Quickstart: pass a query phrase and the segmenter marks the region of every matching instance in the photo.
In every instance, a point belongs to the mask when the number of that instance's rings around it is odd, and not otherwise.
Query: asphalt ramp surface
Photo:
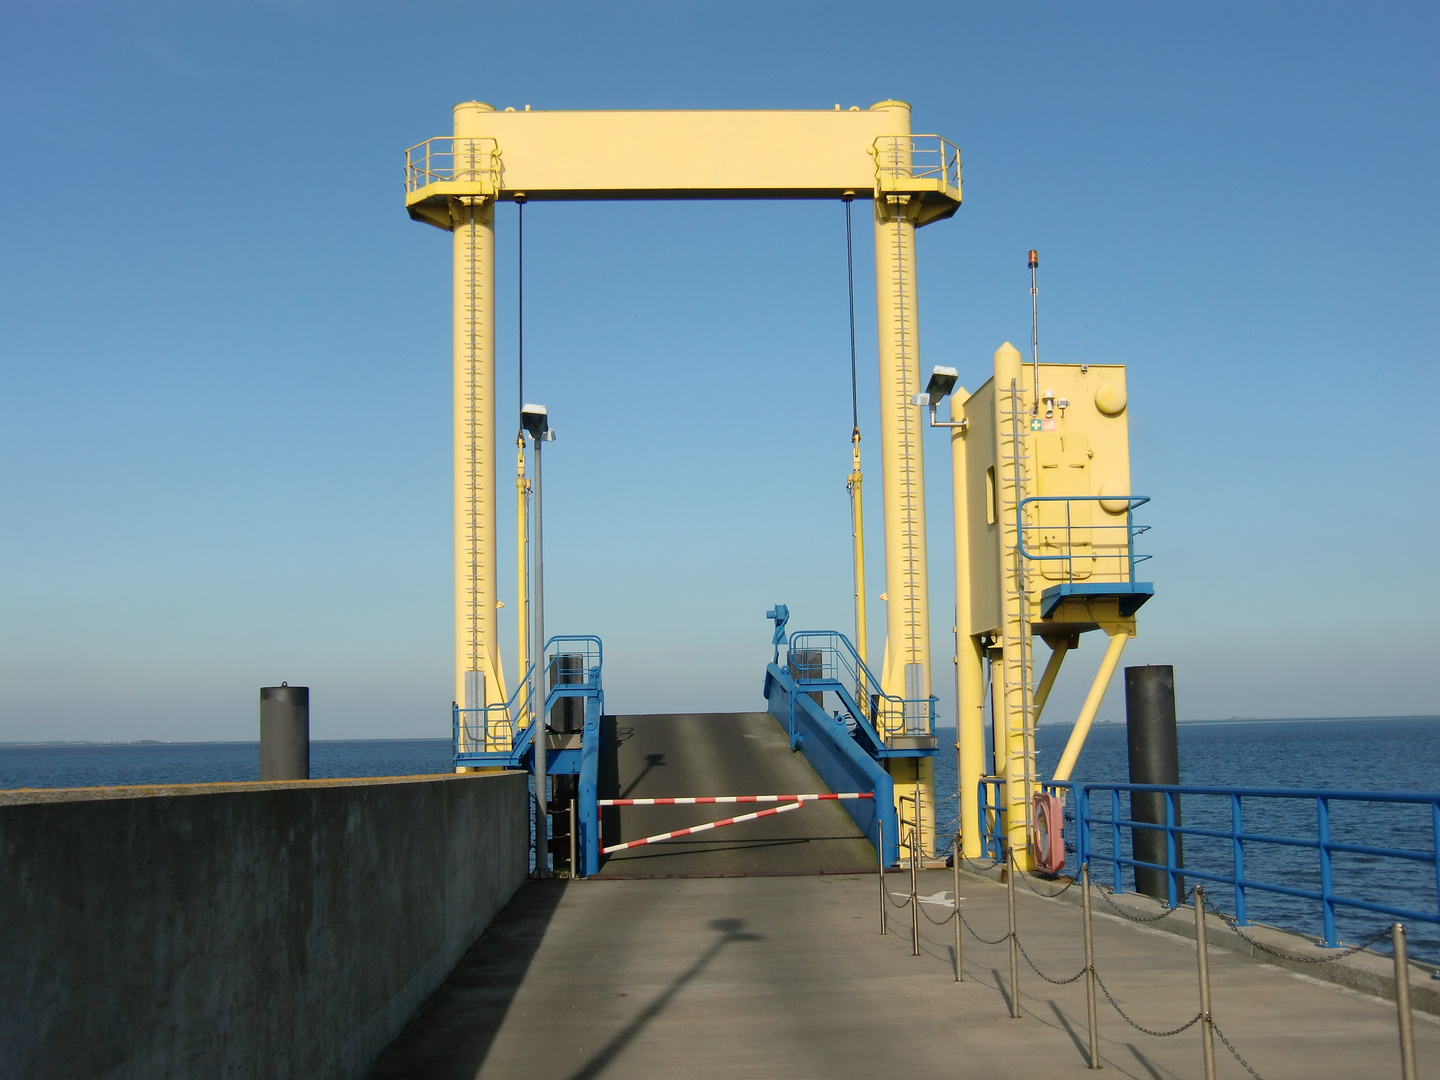
[[[608,717],[599,788],[601,798],[652,798],[723,795],[826,793],[830,791],[803,755],[790,749],[787,734],[769,713],[627,715]],[[743,876],[875,872],[876,851],[839,801],[811,802],[794,811],[614,853],[602,859],[600,878]],[[771,804],[705,804],[605,808],[602,812],[602,839],[607,846],[768,808]]]

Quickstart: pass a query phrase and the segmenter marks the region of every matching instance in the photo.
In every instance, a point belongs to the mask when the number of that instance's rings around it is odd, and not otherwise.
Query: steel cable
[[[1128,920],[1139,923],[1154,923],[1187,906],[1187,902],[1193,894],[1194,888],[1189,889],[1174,907],[1167,907],[1155,916],[1139,916],[1131,914],[1114,903],[1103,889],[1096,887],[1093,891],[1098,895],[1117,913]]]
[[[1212,1031],[1218,1036],[1221,1042],[1243,1068],[1256,1080],[1262,1080],[1256,1071],[1238,1052],[1215,1023],[1212,1016],[1210,1027]]]
[[[1094,977],[1096,982],[1115,1011],[1133,1028],[1151,1036],[1163,1038],[1178,1035],[1193,1026],[1203,1018],[1203,1013],[1199,1012],[1187,1022],[1176,1028],[1166,1031],[1159,1031],[1147,1028],[1135,1021],[1124,1012],[1096,972]]]
[[[858,434],[858,401],[857,378],[853,254],[853,234],[850,197],[844,200],[845,207],[847,242],[846,242],[849,309],[850,356],[852,400],[852,431]]]
[[[930,905],[921,903],[920,908],[921,912],[933,925],[942,926],[949,924],[954,918],[956,913],[953,909],[943,920],[935,920],[929,913],[927,909]]]
[[[962,914],[960,918],[962,926],[978,941],[987,945],[997,945],[1003,943],[1009,939],[1010,935],[1008,931],[1001,937],[992,941],[981,936],[971,927],[969,923]]]
[[[524,404],[524,322],[523,289],[524,256],[523,241],[523,216],[524,200],[516,199],[517,213],[517,384],[518,412],[523,412]]]
[[[981,866],[974,860],[962,856],[962,861],[969,864],[972,872],[983,873],[1001,864],[1003,858],[996,858],[992,860],[985,866]]]
[[[1077,879],[1073,878],[1069,879],[1063,887],[1054,893],[1046,893],[1039,890],[1031,883],[1029,875],[1022,872],[1017,872],[1020,878],[1033,893],[1047,899],[1055,898],[1063,894],[1075,884]]]
[[[1056,979],[1049,976],[1040,970],[1029,956],[1017,934],[1015,940],[1016,946],[1024,959],[1034,972],[1046,982],[1058,986],[1071,984],[1083,977],[1087,972],[1088,968],[1084,966],[1073,976],[1063,979]]]
[[[1207,898],[1205,902],[1205,907],[1224,921],[1231,930],[1253,947],[1271,955],[1289,961],[1298,963],[1319,964],[1330,963],[1366,949],[1391,934],[1391,928],[1385,927],[1359,944],[1345,948],[1330,955],[1317,957],[1305,957],[1287,953],[1268,946],[1244,933],[1237,918],[1215,907]]]

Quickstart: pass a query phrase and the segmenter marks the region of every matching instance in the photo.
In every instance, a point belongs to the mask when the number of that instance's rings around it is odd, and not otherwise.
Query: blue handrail
[[[1023,559],[1035,561],[1062,561],[1065,565],[1065,581],[1075,581],[1075,562],[1077,558],[1097,561],[1110,559],[1117,560],[1117,571],[1104,571],[1104,576],[1122,577],[1130,584],[1135,584],[1135,565],[1153,557],[1135,553],[1135,537],[1149,531],[1150,526],[1134,524],[1134,509],[1151,501],[1149,496],[1034,496],[1021,499],[1016,508],[1018,546]],[[1071,504],[1082,502],[1111,503],[1122,501],[1126,503],[1124,524],[1077,525],[1072,522]],[[1063,553],[1041,554],[1026,546],[1026,530],[1064,532]],[[1037,504],[1065,503],[1065,520],[1063,524],[1025,521],[1026,506]],[[1124,530],[1123,543],[1118,537],[1110,542],[1110,534]],[[1117,549],[1109,553],[1096,550],[1104,548]],[[1081,554],[1076,554],[1077,543],[1083,549]]]
[[[463,708],[457,703],[452,706],[452,745],[454,754],[461,754],[462,731],[469,744],[484,747],[492,724],[501,723],[508,725],[511,745],[504,751],[519,749],[533,723],[535,712],[531,705],[536,679],[535,664],[531,662],[508,701],[491,703],[481,708]],[[600,696],[603,710],[603,692],[600,688],[600,673],[603,666],[603,643],[596,635],[554,635],[545,644],[544,662],[538,677],[543,680],[549,675],[559,654],[566,652],[582,656],[581,681],[559,683],[541,691],[544,713],[548,714],[557,699],[564,697]],[[520,715],[528,715],[532,722],[521,729],[516,721]],[[564,650],[559,646],[568,645],[580,647]]]
[[[1199,786],[1046,782],[1044,790],[1065,794],[1072,806],[1065,826],[1075,854],[1074,875],[1088,862],[1093,873],[1108,862],[1112,887],[1117,892],[1125,891],[1125,868],[1153,869],[1165,874],[1169,904],[1178,903],[1185,878],[1228,886],[1232,890],[1234,919],[1242,925],[1248,924],[1247,893],[1260,892],[1318,903],[1324,943],[1331,948],[1337,945],[1336,913],[1345,909],[1440,926],[1440,793],[1378,792],[1320,789],[1236,788]],[[1422,910],[1338,890],[1335,855],[1394,860],[1400,865],[1427,864],[1431,906]],[[1332,806],[1350,804],[1428,807],[1429,848],[1354,842],[1336,837],[1331,815]],[[1319,888],[1306,888],[1304,881],[1261,880],[1249,855],[1254,847],[1316,851],[1316,865],[1292,870],[1297,877],[1318,872]],[[1245,813],[1257,803],[1278,812],[1310,803],[1315,826],[1308,836],[1247,829]],[[982,846],[985,856],[1000,858],[1006,808],[999,801],[999,780],[983,780],[979,788]],[[1164,864],[1136,859],[1125,854],[1125,831],[1165,832],[1167,858]],[[1159,793],[1165,796],[1165,823],[1135,821],[1124,804],[1132,793]],[[1216,866],[1213,853],[1191,849],[1182,860],[1176,855],[1183,837],[1228,842],[1228,855]],[[1182,824],[1179,799],[1183,796],[1191,824]],[[1212,800],[1224,800],[1217,809]]]
[[[859,657],[858,652],[845,634],[836,630],[793,631],[789,636],[788,655],[797,686],[822,682],[834,682],[845,688],[858,710],[857,722],[873,724],[880,738],[910,734],[933,735],[937,697],[909,699],[885,693],[879,680]],[[810,663],[817,652],[820,657],[820,666],[817,670]]]

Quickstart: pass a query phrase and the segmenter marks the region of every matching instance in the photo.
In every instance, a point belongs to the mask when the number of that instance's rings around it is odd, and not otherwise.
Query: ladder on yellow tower
[[[1003,763],[1006,843],[1022,869],[1028,869],[1030,794],[1035,788],[1031,617],[1025,558],[1021,549],[1022,505],[1030,486],[1029,424],[1031,415],[1017,381],[1013,379],[1004,391],[1009,398],[1000,412],[999,452],[1001,477],[999,497],[1004,564],[1001,682],[1003,748],[997,747],[996,759]]]

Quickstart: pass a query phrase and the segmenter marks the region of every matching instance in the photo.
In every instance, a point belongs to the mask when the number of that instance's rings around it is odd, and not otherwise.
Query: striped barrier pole
[[[807,802],[812,801],[874,799],[873,793],[867,792],[833,793],[766,795],[712,796],[622,799],[597,799],[597,805],[603,807],[748,803]]]
[[[717,821],[677,830],[602,848],[602,854],[608,854],[618,851],[647,845],[655,842],[676,838],[742,822],[776,815],[801,808],[803,803],[798,801],[768,809]]]

